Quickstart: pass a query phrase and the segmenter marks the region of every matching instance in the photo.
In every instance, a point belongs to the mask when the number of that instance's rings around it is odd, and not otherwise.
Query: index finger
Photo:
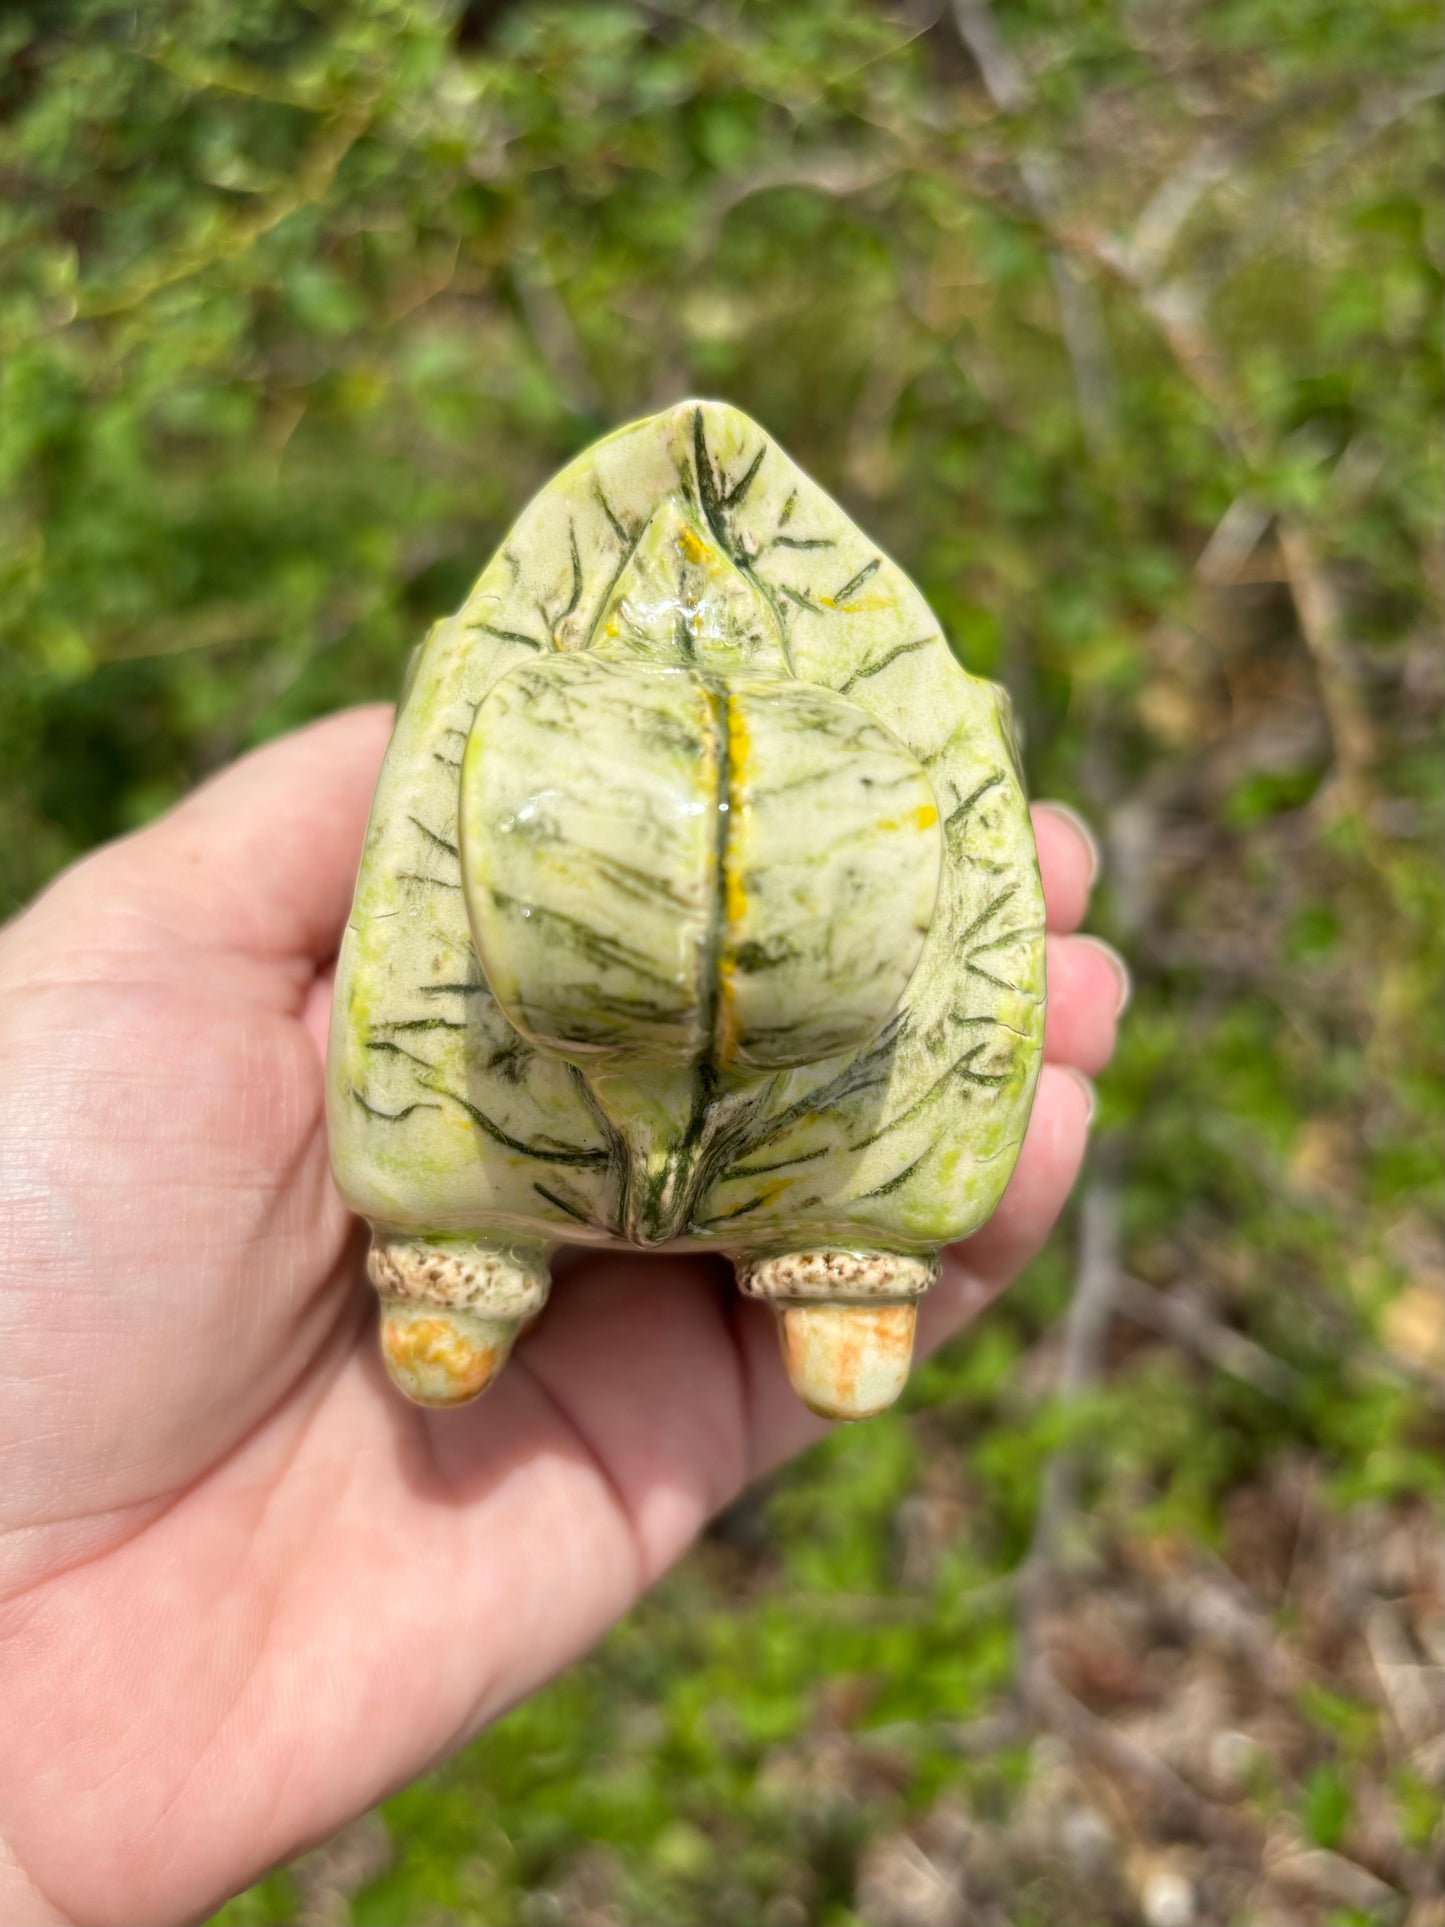
[[[151,911],[191,940],[270,958],[304,958],[318,963],[334,952],[350,907],[371,799],[393,714],[388,706],[376,705],[340,712],[252,752],[207,782],[158,822],[122,845],[133,886],[143,887]]]

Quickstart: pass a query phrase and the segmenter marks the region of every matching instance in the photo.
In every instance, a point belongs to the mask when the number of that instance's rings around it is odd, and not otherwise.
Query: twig
[[[1152,281],[1160,276],[1186,223],[1202,200],[1233,173],[1244,148],[1238,137],[1211,135],[1200,142],[1186,160],[1158,186],[1136,221],[1123,253],[1131,279]]]
[[[1144,1749],[1108,1721],[1095,1714],[1063,1687],[1045,1654],[1036,1650],[1028,1660],[1024,1681],[1025,1698],[1032,1711],[1078,1751],[1095,1759],[1103,1768],[1144,1791],[1161,1810],[1166,1823],[1219,1843],[1242,1843],[1255,1831],[1244,1817],[1198,1793],[1179,1773],[1156,1755]]]
[[[1022,1664],[1020,1686],[1025,1707],[1079,1752],[1092,1758],[1105,1770],[1143,1790],[1169,1822],[1218,1843],[1239,1840],[1248,1830],[1232,1812],[1199,1794],[1173,1768],[1086,1707],[1060,1681],[1040,1636],[1039,1618],[1055,1582],[1058,1541],[1076,1502],[1077,1456],[1067,1445],[1051,1461],[1045,1474],[1034,1535],[1020,1574]],[[1105,1169],[1087,1189],[1081,1210],[1079,1260],[1075,1290],[1066,1325],[1056,1395],[1061,1402],[1075,1401],[1097,1382],[1123,1276],[1118,1262],[1119,1215],[1116,1171]]]
[[[365,102],[342,111],[315,143],[287,185],[251,215],[239,221],[218,238],[184,244],[167,259],[151,266],[109,293],[82,296],[69,318],[91,319],[107,317],[139,307],[160,290],[197,275],[219,261],[239,255],[297,211],[320,200],[328,190],[343,159],[369,125],[373,104]]]
[[[527,327],[564,401],[573,413],[584,415],[600,412],[604,403],[573,323],[542,260],[534,251],[519,253],[512,266],[512,279]]]
[[[698,226],[694,252],[704,258],[715,250],[722,225],[731,212],[758,194],[789,188],[808,190],[833,198],[846,199],[901,176],[905,169],[898,163],[863,159],[849,152],[819,152],[808,157],[756,169],[724,181]]]
[[[861,493],[875,498],[885,493],[889,483],[890,455],[890,431],[902,398],[924,363],[912,343],[898,343],[889,355],[875,357],[868,371],[850,422],[844,468],[852,485]]]
[[[1159,184],[1135,223],[1126,248],[1132,278],[1143,281],[1159,279],[1189,219],[1203,200],[1229,179],[1277,131],[1297,127],[1305,114],[1357,91],[1354,81],[1332,78],[1304,84],[1271,101],[1225,133],[1211,133],[1200,140],[1174,171]]]
[[[1275,511],[1275,528],[1302,639],[1311,659],[1334,750],[1340,790],[1347,804],[1368,821],[1369,770],[1374,754],[1373,736],[1346,664],[1342,612],[1333,584],[1308,532],[1290,516]],[[1179,367],[1213,409],[1221,438],[1251,474],[1266,470],[1270,452],[1234,392],[1224,355],[1204,313],[1204,290],[1182,274],[1164,282],[1135,280],[1129,247],[1095,236],[1080,242],[1094,259],[1112,270],[1129,286],[1157,327]]]
[[[1272,519],[1270,510],[1254,493],[1247,491],[1234,498],[1196,560],[1194,572],[1197,580],[1210,586],[1225,587],[1235,583],[1266,532]]]
[[[1373,732],[1362,708],[1347,661],[1343,610],[1332,578],[1317,551],[1312,534],[1303,524],[1281,516],[1276,523],[1276,536],[1301,631],[1315,667],[1323,703],[1346,787],[1358,791],[1375,754]]]
[[[1047,249],[1064,343],[1073,369],[1081,424],[1087,443],[1098,454],[1115,440],[1116,417],[1115,385],[1107,338],[1095,290],[1068,249],[1053,244]],[[990,100],[1001,115],[1013,119],[1031,106],[1031,89],[1024,69],[998,35],[986,0],[951,0],[956,30],[973,60]],[[1060,198],[1052,159],[1028,149],[1018,157],[1018,170],[1029,205],[1047,234],[1058,227]]]
[[[1406,86],[1372,90],[1364,96],[1351,120],[1330,141],[1320,160],[1297,169],[1287,177],[1281,191],[1255,212],[1235,239],[1223,246],[1208,264],[1203,278],[1211,294],[1282,232],[1295,225],[1304,207],[1349,168],[1375,139],[1425,104],[1445,93],[1445,69],[1437,65]]]
[[[989,97],[1001,114],[1013,115],[1023,112],[1030,105],[1031,91],[1020,63],[998,35],[991,11],[985,0],[952,0],[953,17],[959,34],[974,61]]]
[[[1086,1190],[1080,1213],[1079,1263],[1074,1294],[1067,1318],[1055,1396],[1060,1405],[1073,1403],[1097,1381],[1104,1347],[1113,1318],[1115,1293],[1120,1275],[1117,1189],[1113,1177],[1101,1175]],[[1025,1595],[1033,1593],[1035,1581],[1053,1565],[1059,1534],[1076,1505],[1078,1476],[1077,1454],[1067,1446],[1054,1454],[1045,1471],[1034,1535],[1024,1566]],[[1026,1613],[1036,1603],[1031,1596],[1026,1599]]]
[[[1405,88],[1367,95],[1355,117],[1352,137],[1333,142],[1325,165],[1291,181],[1266,217],[1254,220],[1245,246],[1209,277],[1161,276],[1165,261],[1192,204],[1228,173],[1227,153],[1205,146],[1181,178],[1155,195],[1123,244],[1094,238],[1084,250],[1132,288],[1160,330],[1178,365],[1211,404],[1225,439],[1252,472],[1265,470],[1270,453],[1233,391],[1222,352],[1205,316],[1206,298],[1247,255],[1266,243],[1296,208],[1381,133],[1445,90],[1445,73],[1437,66]],[[1373,733],[1347,664],[1344,615],[1332,578],[1307,526],[1290,515],[1276,514],[1276,534],[1301,635],[1313,663],[1322,704],[1332,736],[1341,789],[1347,803],[1368,820],[1368,772],[1375,755]],[[955,4],[973,12],[978,0],[955,0]]]
[[[178,43],[141,49],[142,58],[185,85],[199,91],[218,91],[314,113],[324,113],[330,105],[316,80],[297,86],[283,76],[277,76],[236,58],[205,59]]]
[[[1128,1274],[1120,1274],[1115,1283],[1115,1298],[1121,1315],[1190,1350],[1211,1365],[1281,1402],[1291,1398],[1299,1385],[1298,1375],[1291,1367],[1247,1337],[1219,1324],[1193,1299],[1155,1289]]]

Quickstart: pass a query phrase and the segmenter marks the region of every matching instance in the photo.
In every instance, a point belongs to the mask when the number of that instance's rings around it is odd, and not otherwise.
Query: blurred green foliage
[[[1323,1851],[1368,1861],[1406,1909],[1422,1893],[1437,1769],[1400,1747],[1385,1700],[1353,1677],[1332,1715],[1339,1640],[1290,1574],[1276,1582],[1245,1527],[1299,1477],[1341,1534],[1407,1521],[1438,1494],[1439,1429],[1427,1386],[1440,1341],[1440,660],[1441,154],[1435,9],[1412,0],[1015,0],[998,8],[838,0],[444,4],[442,0],[10,0],[0,28],[0,904],[15,908],[67,859],[145,819],[242,747],[343,702],[393,694],[410,644],[458,600],[530,490],[599,431],[692,391],[720,394],[755,414],[918,577],[966,664],[1014,690],[1036,790],[1072,797],[1102,825],[1109,858],[1099,920],[1133,961],[1138,994],[1100,1118],[1135,1296],[1189,1304],[1195,1330],[1120,1316],[1096,1388],[1066,1409],[1047,1396],[1073,1273],[1067,1229],[1009,1301],[918,1378],[905,1412],[830,1442],[735,1516],[597,1656],[386,1810],[383,1863],[354,1866],[326,1919],[843,1922],[890,1918],[879,1846],[960,1801],[992,1846],[971,1856],[1014,1922],[1150,1917],[1124,1823],[1092,1886],[1011,1831],[1041,1773],[1034,1726],[1018,1713],[1018,1568],[1048,1468],[1067,1454],[1086,1502],[1067,1583],[1076,1594],[1178,1564],[1227,1569],[1311,1677],[1289,1700],[1290,1746],[1262,1751],[1246,1803],[1262,1842],[1287,1825]],[[323,1917],[324,1878],[298,1869],[232,1903],[228,1922]]]

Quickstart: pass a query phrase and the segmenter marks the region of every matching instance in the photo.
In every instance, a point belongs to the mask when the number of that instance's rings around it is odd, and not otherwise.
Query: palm
[[[587,1646],[755,1471],[821,1431],[787,1389],[765,1311],[739,1303],[706,1262],[589,1258],[563,1274],[547,1317],[484,1402],[457,1414],[430,1414],[402,1404],[376,1362],[355,1231],[327,1176],[321,1044],[328,982],[387,718],[372,710],[338,718],[244,763],[161,825],[79,868],[0,939],[0,1468],[0,1628],[7,1690],[0,1708],[0,1893],[7,1842],[31,1904],[77,1919],[165,1919],[192,1914],[419,1770]],[[1005,1205],[928,1303],[932,1331],[941,1336],[1003,1283],[1049,1228],[1082,1154],[1087,1103],[1068,1074],[1047,1070],[1025,1154]],[[1108,961],[1076,939],[1051,950],[1050,1055],[1093,1070],[1109,1052],[1114,994]],[[1088,888],[1083,843],[1056,816],[1039,825],[1052,925],[1076,922]]]

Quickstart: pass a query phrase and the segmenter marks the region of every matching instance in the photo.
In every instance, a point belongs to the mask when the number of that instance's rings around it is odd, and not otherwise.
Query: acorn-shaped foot
[[[809,1409],[828,1419],[857,1420],[882,1412],[897,1399],[909,1377],[916,1326],[916,1299],[938,1278],[938,1260],[887,1253],[826,1250],[738,1260],[739,1287],[747,1294],[770,1302],[778,1316],[782,1355],[792,1385]]]
[[[907,1381],[911,1364],[916,1324],[916,1305],[911,1302],[867,1305],[796,1303],[777,1307],[782,1354],[791,1384],[805,1404],[820,1417],[837,1420],[858,1420],[876,1415],[894,1403]]]
[[[377,1234],[368,1259],[368,1272],[381,1297],[380,1341],[383,1359],[391,1379],[415,1404],[442,1409],[468,1403],[488,1388],[505,1363],[520,1331],[538,1315],[546,1300],[551,1278],[544,1254],[536,1249],[519,1250],[450,1237],[418,1238]]]
[[[414,1404],[441,1409],[471,1402],[489,1386],[506,1362],[520,1327],[520,1321],[480,1318],[468,1311],[454,1311],[413,1300],[383,1297],[380,1334],[383,1359],[391,1379]]]

